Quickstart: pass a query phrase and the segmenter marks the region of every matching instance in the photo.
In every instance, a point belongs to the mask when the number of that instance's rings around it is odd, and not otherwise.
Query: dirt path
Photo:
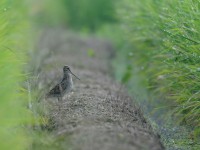
[[[35,57],[36,61],[35,67],[39,73],[39,89],[46,89],[48,90],[57,83],[62,76],[62,68],[65,64],[71,66],[72,70],[81,80],[81,81],[74,79],[75,87],[72,93],[66,95],[62,102],[58,103],[55,99],[50,99],[42,100],[42,103],[48,111],[47,112],[50,119],[50,122],[47,127],[55,137],[55,142],[59,143],[58,149],[85,150],[157,150],[164,149],[158,136],[154,134],[150,125],[146,120],[138,107],[134,105],[134,101],[123,91],[121,90],[120,86],[113,82],[109,74],[111,72],[109,64],[110,60],[111,46],[108,42],[92,38],[82,38],[63,30],[47,30],[42,36],[38,48],[39,50]],[[42,61],[37,60],[38,56],[42,56]],[[57,110],[60,105],[61,111]]]

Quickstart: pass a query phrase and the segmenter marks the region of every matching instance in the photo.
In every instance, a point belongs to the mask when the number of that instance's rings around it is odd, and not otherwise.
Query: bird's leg
[[[58,108],[60,112],[60,105],[59,100],[60,102],[60,97],[58,97]]]
[[[59,88],[61,101],[62,101],[63,91],[62,85],[60,84],[59,83]]]

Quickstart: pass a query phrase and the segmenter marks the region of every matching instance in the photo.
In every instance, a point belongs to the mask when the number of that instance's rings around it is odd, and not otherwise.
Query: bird
[[[65,65],[63,68],[63,76],[62,80],[49,91],[46,95],[47,98],[51,97],[55,97],[58,98],[58,101],[62,100],[62,98],[64,95],[64,94],[68,93],[72,90],[73,86],[72,75],[76,77],[76,78],[80,80],[75,74],[73,74],[69,66]]]

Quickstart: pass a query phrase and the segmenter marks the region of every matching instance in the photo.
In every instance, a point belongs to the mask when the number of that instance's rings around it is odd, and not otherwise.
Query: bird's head
[[[71,72],[70,67],[68,66],[64,66],[63,68],[63,72]]]
[[[77,76],[72,73],[69,66],[64,66],[63,69],[64,74],[66,74],[70,73],[76,77],[76,78],[80,80]]]

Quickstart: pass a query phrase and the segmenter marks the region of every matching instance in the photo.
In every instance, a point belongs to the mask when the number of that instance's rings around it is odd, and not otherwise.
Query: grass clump
[[[200,23],[199,19],[200,14],[199,9],[200,2],[191,0],[175,1],[166,1],[162,0],[158,1],[151,0],[133,1],[127,0],[122,3],[120,10],[122,20],[123,28],[126,31],[125,38],[131,46],[132,50],[128,49],[126,53],[132,53],[132,56],[125,55],[129,57],[128,62],[134,64],[139,73],[144,74],[145,82],[148,87],[153,90],[162,95],[163,99],[165,99],[167,103],[170,102],[172,110],[172,114],[177,116],[179,119],[179,123],[190,125],[194,130],[195,135],[199,135],[200,121],[200,105],[199,101],[200,91],[200,87],[199,83],[200,79],[200,68],[199,64],[200,60],[200,39]],[[130,66],[126,68],[130,70]]]
[[[200,59],[200,19],[199,21],[200,14],[199,9],[200,1],[186,0],[178,1],[168,0],[170,1],[160,0],[146,0],[136,1],[126,0],[122,2],[119,2],[118,9],[119,16],[121,17],[121,27],[106,27],[103,29],[107,36],[111,36],[111,38],[118,47],[117,53],[114,62],[115,76],[127,85],[134,96],[140,95],[140,100],[149,99],[149,95],[145,91],[149,91],[154,95],[156,94],[159,98],[163,100],[161,108],[167,108],[167,113],[174,117],[174,122],[178,123],[182,125],[187,125],[193,129],[188,136],[195,141],[198,141],[199,137],[200,119],[200,73],[199,69]],[[159,107],[155,98],[148,102],[148,107]],[[141,105],[146,105],[147,103],[142,102]],[[166,118],[168,116],[164,110]],[[145,86],[148,90],[144,90]],[[138,90],[138,94],[134,92]]]
[[[1,0],[0,3],[0,65],[0,99],[1,97],[0,106],[0,112],[1,116],[0,123],[0,149],[5,150],[12,150],[10,149],[20,150],[27,149],[31,141],[28,137],[22,125],[31,123],[32,119],[31,114],[26,108],[27,104],[27,94],[26,90],[22,87],[21,83],[24,82],[26,76],[23,72],[24,64],[27,58],[25,54],[29,47],[28,33],[29,31],[29,22],[27,14],[26,3],[24,0],[15,1],[13,0]]]

